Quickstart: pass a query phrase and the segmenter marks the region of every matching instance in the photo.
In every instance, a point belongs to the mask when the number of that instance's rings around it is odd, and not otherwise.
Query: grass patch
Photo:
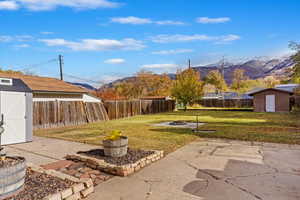
[[[104,137],[114,129],[122,130],[123,134],[129,136],[129,145],[133,148],[152,149],[163,150],[169,153],[185,145],[202,137],[231,139],[251,141],[271,142],[293,144],[300,144],[300,114],[284,113],[265,113],[245,112],[233,111],[235,112],[223,111],[178,111],[176,112],[150,115],[137,116],[129,118],[89,124],[76,127],[61,128],[40,130],[35,131],[35,135],[39,136],[50,137],[86,143],[99,145]],[[152,126],[152,124],[166,121],[181,120],[195,121],[195,115],[199,115],[199,121],[208,123],[199,129],[218,130],[214,133],[194,133],[189,129],[162,127],[158,127]]]

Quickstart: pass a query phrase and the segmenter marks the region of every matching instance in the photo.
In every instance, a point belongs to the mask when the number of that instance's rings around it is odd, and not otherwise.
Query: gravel
[[[39,200],[51,194],[56,194],[54,193],[60,192],[70,187],[75,183],[70,181],[66,180],[59,179],[59,178],[44,174],[33,171],[29,169],[28,169],[26,173],[25,183],[24,188],[21,192],[14,196],[9,198],[4,199],[7,200]]]
[[[116,158],[112,157],[108,157],[104,155],[104,150],[102,149],[96,149],[84,152],[78,152],[78,154],[82,154],[88,156],[89,156],[106,161],[108,163],[118,165],[120,166],[121,165],[131,164],[136,162],[141,159],[146,157],[154,153],[154,151],[148,151],[137,149],[132,149],[128,148],[128,151],[126,155],[125,156]]]

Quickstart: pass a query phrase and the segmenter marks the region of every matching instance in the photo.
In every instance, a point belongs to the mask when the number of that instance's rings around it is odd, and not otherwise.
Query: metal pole
[[[60,80],[63,80],[63,63],[64,65],[63,56],[61,55],[59,55],[59,59],[60,73]]]
[[[196,117],[197,124],[197,128],[196,129],[198,132],[198,114]]]

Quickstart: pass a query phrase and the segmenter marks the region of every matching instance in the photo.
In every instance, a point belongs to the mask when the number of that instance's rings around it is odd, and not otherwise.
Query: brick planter
[[[161,159],[164,155],[163,151],[154,151],[154,153],[144,158],[143,158],[132,164],[120,165],[115,165],[99,159],[92,157],[84,155],[79,154],[71,155],[67,155],[66,158],[68,160],[85,162],[88,167],[105,172],[111,174],[124,177],[134,173],[156,161]]]
[[[45,170],[44,168],[30,164],[27,166],[31,168],[31,170],[41,173],[43,173],[65,180],[69,180],[75,183],[73,186],[65,190],[55,194],[52,194],[44,198],[43,200],[78,200],[82,199],[86,197],[90,194],[94,192],[94,188],[92,180],[89,178],[83,178],[79,179],[69,175],[53,170]]]

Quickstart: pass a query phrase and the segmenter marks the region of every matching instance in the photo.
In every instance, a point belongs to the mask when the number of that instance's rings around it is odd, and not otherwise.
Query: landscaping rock
[[[148,151],[137,149],[131,149],[129,148],[126,155],[121,157],[108,157],[104,155],[104,150],[102,149],[96,149],[84,152],[78,152],[78,154],[80,154],[90,156],[98,159],[103,160],[108,163],[116,165],[124,165],[134,163],[150,155],[154,154],[154,151]],[[89,163],[89,159],[87,162]]]
[[[71,186],[75,183],[69,180],[63,180],[59,178],[50,175],[37,172],[34,171],[30,169],[28,169],[26,173],[24,188],[21,192],[14,196],[6,199],[4,200],[22,200],[26,199],[35,200],[39,200],[47,197],[49,199],[54,200],[58,199],[60,200],[60,193],[68,188],[73,187]]]

